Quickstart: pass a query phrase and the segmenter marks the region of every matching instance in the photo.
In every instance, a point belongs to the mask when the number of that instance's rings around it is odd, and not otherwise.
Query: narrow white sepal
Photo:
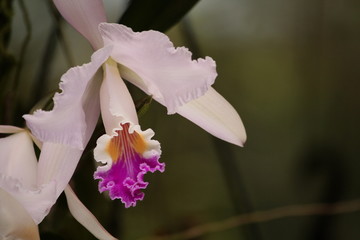
[[[74,218],[81,224],[91,233],[97,238],[100,240],[117,240],[113,236],[106,231],[96,218],[82,203],[77,197],[69,185],[65,188],[65,194],[66,196],[69,209]]]
[[[177,113],[188,119],[216,137],[242,147],[246,140],[246,134],[245,129],[240,117],[236,111],[227,100],[220,95],[215,89],[211,88],[201,97],[191,101],[178,108]]]
[[[130,122],[133,124],[138,124],[138,119],[134,103],[130,94],[123,80],[121,79],[119,71],[117,67],[117,63],[110,59],[104,64],[104,79],[100,91],[100,97],[101,113],[106,132],[109,136],[113,133],[113,129],[121,127],[119,124],[125,120]]]
[[[103,45],[102,39],[98,30],[98,26],[101,22],[105,22],[107,21],[105,12],[102,0],[53,0],[54,4],[65,19],[79,32],[91,43],[92,47],[96,50],[102,47]]]
[[[7,192],[0,188],[0,239],[7,240],[17,239],[18,240],[40,240],[40,238],[37,226],[31,217],[20,203],[15,199]]]
[[[20,132],[24,130],[24,129],[18,127],[7,125],[0,125],[0,133],[8,134]]]

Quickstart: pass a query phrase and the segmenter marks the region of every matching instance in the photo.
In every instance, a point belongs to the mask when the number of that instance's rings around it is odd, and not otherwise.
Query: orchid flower
[[[99,167],[94,175],[95,179],[100,179],[99,186],[99,192],[108,190],[112,199],[120,198],[126,207],[135,206],[137,200],[142,200],[144,196],[142,189],[146,188],[148,183],[143,181],[143,177],[147,172],[164,171],[164,164],[158,161],[161,153],[159,143],[151,139],[154,134],[151,128],[143,132],[139,125],[137,116],[133,101],[122,79],[126,79],[152,97],[167,108],[169,114],[177,113],[187,118],[216,137],[237,145],[242,146],[246,139],[246,134],[241,119],[233,107],[218,93],[211,87],[217,75],[215,61],[208,56],[204,59],[192,60],[191,53],[184,47],[175,48],[169,39],[165,34],[155,31],[134,32],[124,25],[107,23],[102,0],[53,0],[56,6],[65,19],[88,40],[96,51],[92,57],[92,61],[100,62],[95,55],[99,55],[97,51],[108,51],[107,59],[103,63],[104,76],[100,89],[100,100],[101,112],[106,134],[99,138],[94,152],[95,160],[105,165]]]
[[[37,226],[47,214],[57,198],[56,189],[57,185],[55,181],[40,185],[36,181],[42,177],[38,176],[40,163],[38,164],[33,146],[33,140],[40,148],[44,145],[27,130],[15,127],[0,125],[0,133],[12,134],[8,136],[0,139],[0,162],[2,167],[0,170],[0,235],[1,239],[40,239]],[[115,238],[110,235],[80,201],[70,187],[66,186],[65,192],[70,212],[77,220],[95,236],[100,239],[114,240]],[[55,155],[60,152],[54,152]]]

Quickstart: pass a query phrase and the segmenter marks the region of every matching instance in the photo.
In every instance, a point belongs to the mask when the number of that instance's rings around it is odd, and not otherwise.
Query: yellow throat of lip
[[[143,154],[147,147],[147,145],[144,139],[140,134],[135,131],[133,133],[129,133],[129,129],[130,123],[121,124],[123,130],[118,130],[115,132],[119,135],[112,137],[107,146],[106,150],[111,157],[112,161],[115,163],[121,159],[128,160],[133,157],[136,153],[139,154]]]

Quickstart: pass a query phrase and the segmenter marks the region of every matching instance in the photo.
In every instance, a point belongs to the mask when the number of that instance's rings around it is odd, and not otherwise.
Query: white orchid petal
[[[82,203],[77,197],[69,185],[65,188],[65,194],[66,196],[69,209],[74,218],[81,224],[91,233],[98,239],[103,240],[113,240],[117,239],[115,238],[105,230],[95,217]]]
[[[73,174],[82,154],[82,150],[65,145],[54,143],[49,143],[45,142],[42,147],[38,165],[38,175],[37,182],[39,186],[52,182],[56,182],[56,197],[58,197],[63,191],[70,180],[70,179]]]
[[[148,94],[153,95],[154,99],[164,103],[167,108],[169,113],[174,113],[179,106],[203,95],[214,81],[217,75],[215,62],[209,56],[204,59],[192,60],[190,51],[183,47],[175,48],[169,39],[165,34],[155,31],[134,32],[129,28],[123,25],[103,23],[98,26],[105,45],[113,45],[114,47],[112,54],[113,59],[133,72],[140,78],[131,78],[132,74],[128,74],[128,80],[140,88]]]
[[[0,238],[3,239],[33,240],[40,240],[39,234],[37,226],[33,220],[20,203],[15,199],[7,192],[0,188]]]
[[[124,82],[121,78],[118,70],[117,65],[111,58],[104,65],[104,78],[103,82],[101,86],[100,94],[101,112],[104,124],[107,134],[112,134],[113,129],[119,127],[119,123],[126,119],[134,124],[138,124],[138,120],[136,110],[130,94]]]
[[[23,131],[0,139],[0,174],[11,177],[18,180],[23,183],[25,188],[30,188],[36,186],[37,165],[37,161],[31,137],[27,132],[23,130]]]
[[[102,0],[53,0],[54,4],[65,19],[79,32],[90,42],[94,49],[98,49],[102,47],[102,39],[98,31],[98,27],[99,23],[107,21],[105,12]]]
[[[62,76],[60,86],[63,92],[55,94],[54,99],[54,108],[50,111],[37,110],[31,115],[23,115],[26,121],[28,126],[31,130],[32,134],[42,142],[50,142],[68,145],[81,149],[84,149],[90,136],[94,129],[99,113],[99,101],[98,97],[99,77],[96,72],[109,56],[111,48],[103,48],[94,53],[91,62],[78,67],[72,68]]]
[[[20,132],[24,130],[24,129],[18,127],[7,125],[0,125],[0,133],[8,134]]]
[[[49,184],[43,185],[39,187],[28,189],[30,188],[25,188],[23,183],[18,180],[11,177],[0,174],[0,187],[6,191],[14,197],[27,211],[33,219],[36,224],[39,224],[43,219],[49,212],[51,208],[56,201],[56,187],[55,182],[50,182]]]
[[[221,139],[242,147],[246,140],[246,132],[240,117],[234,108],[217,92],[212,87],[205,95],[178,108],[178,113],[196,124],[213,135]]]

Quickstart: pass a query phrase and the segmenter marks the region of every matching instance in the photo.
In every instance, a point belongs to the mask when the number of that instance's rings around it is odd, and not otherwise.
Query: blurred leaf
[[[64,238],[62,238],[62,236],[55,233],[49,232],[45,232],[40,234],[41,238],[41,240],[64,240]]]
[[[10,0],[3,0],[0,5],[0,23],[1,21],[0,28],[0,55],[1,53],[0,63],[3,63],[3,61],[9,60],[10,56],[7,52],[6,50],[10,39],[11,31],[11,24],[13,16],[13,10],[12,1]],[[6,68],[1,68],[4,69]]]
[[[54,105],[53,100],[52,100],[55,94],[56,92],[57,94],[57,90],[54,90],[49,93],[41,99],[34,105],[30,111],[30,113],[32,113],[37,110],[40,109],[44,109],[42,110],[48,111],[52,110]]]
[[[151,102],[152,102],[152,96],[147,96],[143,98],[137,101],[136,101],[135,105],[137,112],[139,118],[140,118],[145,115],[145,113],[149,110]]]
[[[135,31],[140,31],[152,29],[164,32],[177,23],[199,0],[153,0],[151,1],[135,0],[130,1],[127,9],[121,18],[120,17],[119,23],[126,25],[130,27]]]

